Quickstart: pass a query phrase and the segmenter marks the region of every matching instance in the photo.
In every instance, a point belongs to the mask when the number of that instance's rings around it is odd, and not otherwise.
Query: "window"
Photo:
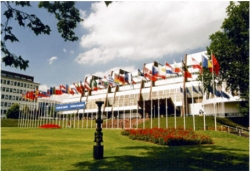
[[[19,93],[19,89],[16,89],[16,92]]]
[[[16,93],[16,89],[13,89],[13,93]]]
[[[14,86],[17,86],[17,82],[14,82]]]
[[[18,81],[17,86],[20,86],[20,82],[19,83]]]
[[[19,99],[19,97],[17,95],[15,100],[18,101]]]
[[[23,83],[21,83],[21,87],[23,87]]]
[[[3,80],[3,84],[6,84],[6,80]]]
[[[9,79],[8,81],[7,79],[7,85],[11,84],[10,83]]]
[[[26,83],[25,84],[24,82],[23,87],[26,87]]]
[[[9,92],[9,88],[7,86],[6,91],[7,92]]]
[[[10,88],[10,92],[12,93],[12,88]]]
[[[1,99],[4,99],[5,95],[3,93],[1,96]]]
[[[9,96],[9,100],[11,100],[12,96],[10,94]]]
[[[10,85],[13,85],[13,81],[10,81]]]
[[[5,92],[5,87],[2,87],[2,91]]]

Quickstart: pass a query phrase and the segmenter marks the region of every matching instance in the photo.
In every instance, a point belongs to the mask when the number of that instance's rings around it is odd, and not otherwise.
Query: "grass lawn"
[[[186,171],[190,170],[205,171],[212,171],[216,170],[223,171],[249,171],[249,139],[226,133],[217,131],[198,131],[196,132],[211,136],[214,142],[214,145],[172,147],[156,145],[148,142],[136,141],[131,140],[126,136],[121,136],[121,130],[113,130],[103,129],[104,160],[94,160],[93,155],[94,135],[95,129],[51,129],[25,128],[3,127],[1,131],[1,171],[80,171],[84,170],[99,171],[108,171],[112,170],[119,171],[175,171],[181,170]]]

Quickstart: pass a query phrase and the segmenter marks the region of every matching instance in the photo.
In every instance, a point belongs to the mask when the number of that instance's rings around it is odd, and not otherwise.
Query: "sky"
[[[100,76],[107,76],[111,71],[115,71],[120,68],[132,72],[142,69],[144,63],[149,63],[156,61],[162,64],[166,63],[180,62],[183,58],[185,54],[197,53],[205,50],[210,43],[209,36],[219,30],[224,20],[227,16],[225,11],[230,1],[159,1],[155,2],[151,1],[126,1],[114,2],[107,7],[104,2],[92,1],[77,1],[76,6],[80,11],[81,17],[84,21],[80,23],[74,31],[79,38],[78,42],[65,42],[57,31],[56,20],[52,14],[47,13],[45,9],[37,8],[38,2],[31,2],[32,7],[25,8],[25,12],[37,15],[43,23],[49,25],[52,31],[50,35],[41,35],[37,36],[27,28],[19,27],[14,19],[10,23],[13,28],[13,32],[19,40],[19,42],[11,43],[6,43],[7,47],[18,56],[21,55],[25,60],[29,60],[29,66],[25,71],[11,67],[7,67],[1,62],[1,69],[28,75],[33,76],[35,82],[40,83],[40,89],[45,91],[50,87],[55,87],[62,85],[70,84],[84,80],[85,76],[95,75]],[[5,8],[1,3],[1,23],[4,23],[3,13]]]

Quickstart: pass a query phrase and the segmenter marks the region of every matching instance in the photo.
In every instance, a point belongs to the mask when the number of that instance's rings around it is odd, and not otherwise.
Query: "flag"
[[[201,74],[202,72],[202,68],[200,64],[192,57],[193,69],[199,69],[200,71]]]
[[[225,93],[226,92],[221,91],[221,97],[226,97],[224,98],[230,99],[230,96]]]
[[[179,65],[174,61],[174,72],[176,73],[180,73],[182,71]]]
[[[180,88],[180,92],[183,93],[183,90],[181,86]]]
[[[192,86],[193,92],[196,92],[198,94],[200,93],[196,90],[194,86]]]
[[[163,79],[166,79],[166,67],[164,66],[158,65],[159,77]]]
[[[198,86],[198,90],[203,94],[203,92],[200,87],[201,86]]]
[[[131,74],[125,73],[125,77],[123,78],[125,78],[125,82],[127,82],[129,84],[136,84],[136,83],[132,78],[132,74],[130,73]]]
[[[92,90],[97,91],[98,89],[96,80],[92,79],[91,78],[90,85],[92,89]]]
[[[191,97],[191,94],[188,88],[186,86],[186,91],[189,95],[190,94]]]
[[[77,84],[73,83],[73,84],[75,87],[78,93],[82,94],[83,93],[79,85],[78,86],[78,82]]]
[[[145,67],[144,68],[143,72],[144,71],[145,78],[146,77],[152,81],[154,82],[158,79],[155,77],[154,78],[152,71]],[[156,72],[154,69],[155,74],[154,72],[155,75],[158,74],[158,71],[156,74]],[[152,68],[153,70],[153,67]]]
[[[205,68],[209,68],[210,72],[212,72],[212,65],[211,61],[207,59],[207,58],[202,55],[202,67]]]
[[[215,94],[217,97],[221,97],[221,95],[220,91],[219,91],[215,89]]]
[[[86,77],[84,84],[84,88],[86,88],[89,92],[91,89],[90,84],[88,82]]]
[[[158,79],[159,75],[159,73],[157,69],[153,66],[152,67],[152,80],[155,81]]]
[[[141,71],[142,70],[138,69],[138,76],[140,76],[142,78],[147,80],[145,76]]]
[[[216,75],[218,75],[219,74],[220,66],[217,60],[218,59],[216,59],[214,54],[212,54],[212,61],[213,69]]]
[[[114,86],[118,86],[119,84],[115,82],[113,78],[109,75],[108,74],[108,79],[107,79],[111,87]]]
[[[172,68],[172,66],[170,64],[166,63],[166,73],[169,74],[176,74],[178,73],[174,72],[174,68]]]
[[[187,78],[192,78],[192,76],[190,72],[188,71],[187,67],[183,62],[183,64],[184,68],[183,66],[184,72],[184,77]]]
[[[208,68],[208,59],[202,55],[202,67],[204,68]]]

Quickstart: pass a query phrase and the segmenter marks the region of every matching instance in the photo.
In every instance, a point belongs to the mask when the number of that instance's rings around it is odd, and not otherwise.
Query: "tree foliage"
[[[225,81],[232,92],[240,92],[240,98],[248,102],[242,103],[241,110],[245,112],[249,111],[248,107],[249,91],[249,1],[241,1],[239,2],[230,2],[230,3],[226,10],[228,18],[225,19],[221,27],[222,30],[216,32],[210,36],[211,43],[209,47],[207,47],[208,54],[214,54],[219,62],[220,66],[220,75],[216,78],[220,81]],[[206,77],[208,85],[211,80],[211,76]]]
[[[6,115],[7,115],[7,119],[8,118],[18,119],[19,115],[19,107],[20,109],[19,104],[16,103],[14,104],[8,109]]]
[[[9,23],[12,18],[18,23],[20,27],[26,27],[32,30],[35,35],[45,34],[50,35],[51,31],[50,27],[42,22],[35,14],[29,14],[16,8],[18,7],[31,7],[30,2],[28,1],[17,1],[13,2],[7,1],[2,1],[1,4],[6,6],[7,9],[3,13],[6,19],[5,23],[1,23],[1,33],[2,37],[1,42],[1,50],[4,55],[2,58],[2,62],[7,66],[11,66],[17,68],[25,70],[29,65],[29,61],[22,58],[22,56],[18,56],[9,51],[6,45],[8,41],[12,43],[19,42],[18,38],[12,32],[13,28]],[[71,1],[59,1],[53,2],[45,1],[39,3],[38,7],[47,9],[48,12],[54,14],[56,19],[58,20],[57,25],[58,31],[64,39],[66,41],[77,41],[78,39],[73,30],[77,27],[77,24],[83,21],[80,17],[80,12],[75,6],[75,2]]]

